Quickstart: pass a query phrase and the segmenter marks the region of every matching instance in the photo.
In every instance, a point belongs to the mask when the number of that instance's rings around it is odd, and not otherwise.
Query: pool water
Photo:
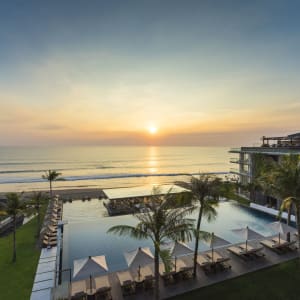
[[[127,236],[120,236],[107,233],[107,230],[114,225],[135,225],[138,221],[131,215],[109,217],[104,206],[102,200],[94,199],[90,201],[76,201],[64,204],[63,213],[63,219],[69,222],[64,228],[63,249],[63,268],[72,268],[73,264],[73,260],[86,257],[100,255],[105,255],[110,272],[123,269],[127,267],[123,253],[127,251],[133,250],[140,246],[142,247],[147,246],[153,251],[153,247],[151,241],[147,240],[136,240]],[[211,232],[233,243],[240,241],[240,238],[231,232],[230,230],[247,226],[263,235],[267,236],[273,233],[265,225],[276,220],[275,217],[266,214],[240,205],[232,201],[220,203],[217,209],[218,215],[216,219],[210,223],[204,218],[202,222],[201,229]],[[207,250],[208,246],[201,242],[200,245],[200,250]],[[199,211],[196,211],[190,216],[196,219]],[[193,240],[189,244],[193,248]]]

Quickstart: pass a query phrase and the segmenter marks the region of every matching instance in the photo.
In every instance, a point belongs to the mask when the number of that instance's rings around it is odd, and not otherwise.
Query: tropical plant
[[[28,207],[34,210],[35,215],[36,213],[37,219],[37,228],[36,237],[39,237],[40,232],[41,228],[41,207],[46,203],[47,199],[47,197],[41,192],[34,192],[32,195],[31,199],[28,203]]]
[[[217,212],[215,208],[218,204],[218,199],[221,194],[222,196],[221,186],[222,188],[222,180],[216,176],[203,174],[199,174],[199,177],[192,177],[191,182],[191,188],[193,196],[194,201],[200,204],[198,215],[197,223],[195,231],[195,238],[194,261],[193,276],[196,277],[197,273],[197,261],[199,242],[201,238],[201,225],[202,217],[205,216],[209,222],[216,218]]]
[[[166,259],[166,253],[162,251],[161,246],[171,240],[181,240],[183,241],[192,239],[192,233],[194,222],[195,221],[186,217],[193,211],[194,207],[192,206],[182,206],[182,197],[180,197],[180,201],[176,201],[173,195],[169,193],[160,197],[158,189],[154,189],[153,194],[149,202],[145,204],[147,212],[133,215],[137,218],[138,222],[137,226],[122,225],[114,226],[109,229],[108,232],[120,235],[128,235],[136,239],[148,239],[152,240],[154,247],[154,256],[155,294],[154,292],[155,299],[159,299],[159,255]]]
[[[24,201],[21,200],[19,195],[16,193],[9,193],[5,195],[7,199],[1,210],[2,214],[4,214],[11,217],[12,218],[13,230],[13,248],[12,263],[16,262],[16,235],[17,219],[18,215],[23,214],[21,213],[25,212],[26,208]]]
[[[293,208],[296,215],[296,220],[298,233],[299,245],[300,247],[300,177],[300,160],[299,155],[288,155],[286,156],[282,156],[278,162],[278,163],[273,162],[269,162],[265,163],[262,171],[260,175],[257,179],[257,181],[260,185],[265,195],[272,196],[278,199],[282,199],[282,201],[279,212],[279,217],[280,219],[284,210],[288,212],[287,222],[289,225],[291,212]]]
[[[46,173],[43,176],[42,174],[42,178],[49,181],[50,189],[50,198],[53,199],[52,182],[58,180],[63,180],[63,179],[58,177],[62,175],[62,174],[54,170],[49,170],[44,172]]]
[[[271,195],[272,185],[270,175],[270,170],[273,169],[276,164],[273,159],[261,154],[253,154],[252,159],[252,171],[251,182],[248,183],[241,186],[241,188],[249,192],[250,196],[250,200],[256,202],[257,192],[261,192],[266,195]]]
[[[282,157],[278,164],[274,166],[270,173],[270,180],[272,184],[272,193],[276,198],[283,199],[282,203],[280,208],[279,217],[281,217],[283,211],[287,210],[288,214],[287,223],[289,223],[292,209],[294,209],[296,216],[296,220],[298,233],[299,247],[300,245],[300,181],[300,157],[297,155],[291,155]]]
[[[295,211],[297,227],[298,241],[298,247],[300,250],[300,198],[299,196],[297,197],[290,197],[286,198],[283,200],[280,208],[279,217],[281,217],[282,212],[285,210],[289,210],[293,208],[294,206]]]

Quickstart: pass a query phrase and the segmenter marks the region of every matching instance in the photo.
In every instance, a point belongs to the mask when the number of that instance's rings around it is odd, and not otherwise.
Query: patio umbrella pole
[[[247,251],[247,241],[249,240],[246,240],[246,253]]]
[[[90,275],[90,293],[92,290],[92,275]]]
[[[176,268],[177,260],[177,256],[175,256],[175,271],[176,273]]]
[[[139,264],[138,271],[138,279],[140,280],[141,275],[140,272],[141,266]]]
[[[214,232],[212,232],[212,237],[211,241],[212,247],[212,256],[211,259],[213,263],[213,253],[214,239]]]
[[[280,244],[280,231],[279,233],[279,246]]]

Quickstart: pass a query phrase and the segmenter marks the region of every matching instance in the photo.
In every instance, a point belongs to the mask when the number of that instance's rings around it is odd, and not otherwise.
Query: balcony
[[[300,154],[300,148],[298,147],[242,147],[240,148],[231,148],[229,151],[229,153],[257,153],[269,155],[277,155],[296,154]]]
[[[250,176],[249,172],[244,170],[240,171],[240,170],[234,168],[230,168],[230,173],[238,175],[247,176],[251,177]]]
[[[246,165],[249,165],[250,163],[248,159],[242,160],[235,158],[230,158],[230,163],[234,163]]]
[[[241,153],[241,151],[242,153],[241,148],[231,148],[229,151],[229,153]]]

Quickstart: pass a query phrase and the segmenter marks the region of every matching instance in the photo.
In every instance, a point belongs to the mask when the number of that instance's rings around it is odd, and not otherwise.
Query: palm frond
[[[127,225],[118,225],[110,228],[107,232],[107,233],[111,233],[116,234],[121,236],[125,236],[126,235],[132,237],[136,239],[147,239],[149,236],[146,232],[137,227],[135,227]]]

